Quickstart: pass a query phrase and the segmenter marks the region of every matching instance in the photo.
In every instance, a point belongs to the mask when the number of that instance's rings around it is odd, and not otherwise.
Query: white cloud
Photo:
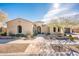
[[[42,20],[44,21],[48,21],[52,19],[53,17],[53,19],[57,17],[56,14],[57,14],[62,11],[66,10],[66,8],[61,8],[63,9],[51,10],[46,14]]]
[[[71,12],[60,15],[60,17],[72,16],[73,15],[79,14],[79,12],[75,12],[73,11]]]
[[[53,4],[55,5],[52,4],[50,9],[44,16],[42,20],[43,21],[47,23],[52,19],[54,19],[61,16],[69,16],[74,15],[79,13],[79,12],[76,12],[70,9],[75,5],[73,4],[66,4],[62,7],[61,8],[61,4]]]

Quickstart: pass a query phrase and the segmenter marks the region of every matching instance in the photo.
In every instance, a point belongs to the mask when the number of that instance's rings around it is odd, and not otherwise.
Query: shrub
[[[72,35],[69,35],[69,39],[72,41],[74,41],[74,37],[73,39]]]
[[[46,33],[46,35],[50,35],[50,33]]]
[[[6,36],[8,34],[5,32],[1,32],[0,35],[2,36]]]
[[[41,34],[45,34],[43,31]]]
[[[9,36],[15,36],[15,34],[9,33]]]
[[[66,36],[66,33],[63,35]]]
[[[19,37],[25,37],[25,35],[23,34],[17,34],[14,36]]]
[[[37,34],[38,33],[33,33],[33,36],[36,36]]]

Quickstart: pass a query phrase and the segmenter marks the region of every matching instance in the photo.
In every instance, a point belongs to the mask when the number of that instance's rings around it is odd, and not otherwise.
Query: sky
[[[47,13],[50,8],[50,4],[44,4],[38,3],[40,4],[36,3],[24,3],[26,4],[22,3],[13,3],[15,4],[11,3],[7,3],[9,4],[0,4],[0,10],[1,10],[7,14],[9,19],[14,19],[19,17],[22,18],[29,20],[36,21],[42,19],[45,14]]]
[[[9,20],[17,18],[21,18],[33,21],[37,21],[41,20],[42,21],[47,22],[52,19],[63,16],[70,16],[76,14],[78,14],[79,12],[79,4],[75,3],[0,3],[0,11],[2,11],[8,15],[8,18]]]

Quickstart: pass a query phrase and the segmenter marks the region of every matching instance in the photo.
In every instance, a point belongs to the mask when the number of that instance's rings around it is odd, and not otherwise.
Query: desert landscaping
[[[79,56],[79,9],[78,11],[79,4],[74,4],[76,3],[70,4],[63,3],[58,4],[60,3],[51,4],[47,3],[43,4],[38,3],[34,4],[36,3],[31,4],[23,3],[25,4],[19,3],[21,4],[16,3],[8,4],[10,3],[6,4],[8,3],[2,3],[4,4],[0,4],[0,56],[5,56],[3,55],[8,56],[8,55],[11,56]]]
[[[31,38],[29,39],[28,37],[28,39],[24,37],[20,37],[19,39],[15,40],[12,41],[12,40],[13,39],[9,39],[7,40],[11,40],[11,41],[9,41],[5,43],[5,42],[0,44],[0,55],[19,55],[23,56],[27,55],[32,56],[73,56],[71,55],[76,56],[78,56],[79,54],[79,40],[74,40],[74,42],[67,40],[69,41],[65,40],[59,40],[55,38],[57,37],[52,37],[52,39],[48,38],[50,39],[47,38],[50,36],[46,36],[44,35],[40,34],[34,37],[35,38]]]

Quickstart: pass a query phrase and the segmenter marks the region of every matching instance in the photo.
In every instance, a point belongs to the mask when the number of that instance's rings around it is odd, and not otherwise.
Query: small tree
[[[7,20],[7,15],[2,11],[0,11],[0,22],[5,22],[3,21]]]

